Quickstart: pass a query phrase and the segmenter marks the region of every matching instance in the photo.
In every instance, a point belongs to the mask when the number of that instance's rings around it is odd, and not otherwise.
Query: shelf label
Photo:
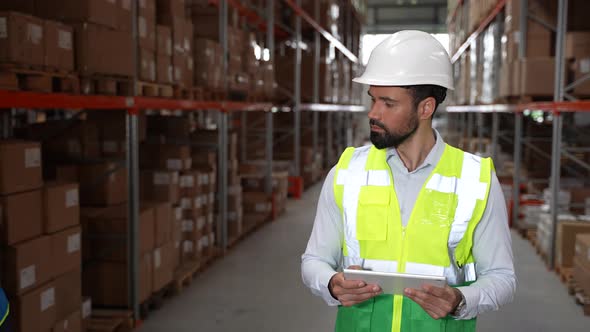
[[[7,38],[8,38],[8,34],[7,19],[6,17],[0,17],[0,38],[4,39]]]
[[[39,148],[31,148],[25,150],[25,168],[33,168],[40,167],[41,165],[41,152]]]
[[[66,190],[66,195],[65,199],[66,203],[65,205],[67,209],[68,208],[75,207],[79,205],[79,193],[77,188],[75,189],[71,189],[67,191]]]
[[[20,289],[23,289],[29,287],[35,283],[36,281],[36,265],[32,265],[20,270]]]
[[[41,312],[43,312],[53,306],[54,306],[55,302],[55,290],[52,286],[51,288],[41,293]]]
[[[58,35],[58,47],[69,51],[72,50],[72,46],[73,40],[72,33],[69,31],[63,30],[59,30]]]
[[[76,234],[71,235],[68,237],[67,250],[68,254],[71,254],[80,250],[80,246],[81,240],[80,233],[76,233]]]

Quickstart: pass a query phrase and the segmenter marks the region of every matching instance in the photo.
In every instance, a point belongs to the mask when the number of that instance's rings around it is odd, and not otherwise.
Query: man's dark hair
[[[439,105],[444,101],[446,97],[447,89],[443,87],[436,85],[414,85],[412,86],[403,86],[403,88],[410,90],[413,98],[414,104],[414,108],[417,108],[420,102],[429,97],[433,97],[436,102],[434,111],[432,115],[433,117]]]

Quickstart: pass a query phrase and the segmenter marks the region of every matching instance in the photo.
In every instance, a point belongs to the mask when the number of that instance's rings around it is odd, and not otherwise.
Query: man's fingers
[[[441,298],[445,298],[449,296],[448,292],[446,288],[437,287],[429,284],[424,284],[421,289],[430,294]]]
[[[350,288],[340,287],[339,289],[335,289],[335,291],[344,294],[355,294],[372,293],[376,293],[381,291],[380,287],[376,285],[366,285],[363,287],[356,287]]]
[[[446,313],[442,309],[437,306],[430,303],[419,297],[413,297],[415,298],[410,298],[419,305],[434,319],[439,319],[445,317],[446,317]]]
[[[355,294],[343,294],[343,295],[339,297],[339,301],[341,302],[343,306],[351,306],[365,301],[381,294],[381,292],[369,292],[371,293]]]

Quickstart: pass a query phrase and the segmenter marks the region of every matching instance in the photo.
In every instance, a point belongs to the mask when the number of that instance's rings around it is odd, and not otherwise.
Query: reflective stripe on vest
[[[9,314],[10,309],[9,308],[9,303],[7,298],[3,290],[0,287],[0,326],[2,326]]]

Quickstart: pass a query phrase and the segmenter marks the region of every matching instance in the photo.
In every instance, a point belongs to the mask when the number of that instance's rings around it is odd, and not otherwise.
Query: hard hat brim
[[[368,78],[363,75],[352,79],[353,82],[372,86],[402,86],[425,85],[437,85],[448,89],[449,90],[454,90],[453,83],[443,78],[439,79],[433,79],[432,77],[424,78],[417,77],[411,78],[406,77],[402,80],[383,79],[375,78]]]

